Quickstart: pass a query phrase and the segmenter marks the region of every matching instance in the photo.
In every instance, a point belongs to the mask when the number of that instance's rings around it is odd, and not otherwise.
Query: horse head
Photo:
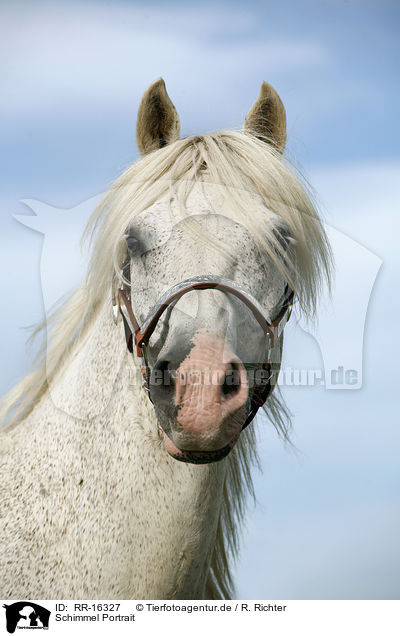
[[[143,383],[157,415],[160,433],[167,451],[176,459],[194,463],[206,463],[221,459],[229,453],[242,432],[275,388],[281,360],[284,326],[289,316],[294,295],[305,305],[313,303],[321,271],[317,264],[327,265],[328,258],[324,232],[308,198],[281,158],[286,138],[286,119],[284,107],[275,90],[264,82],[258,98],[246,117],[243,132],[228,132],[179,139],[179,119],[161,78],[144,93],[139,109],[137,127],[137,142],[143,158],[116,182],[100,205],[100,210],[113,210],[112,214],[103,212],[102,241],[95,252],[104,256],[106,237],[120,233],[113,255],[115,270],[113,293],[115,315],[122,314],[127,344],[142,369]],[[316,242],[311,253],[307,241]]]

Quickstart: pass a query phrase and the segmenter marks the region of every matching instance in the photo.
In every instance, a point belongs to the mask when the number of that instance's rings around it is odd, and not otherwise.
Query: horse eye
[[[136,255],[139,253],[140,243],[138,239],[134,237],[130,236],[126,236],[127,249],[131,257],[132,256]]]

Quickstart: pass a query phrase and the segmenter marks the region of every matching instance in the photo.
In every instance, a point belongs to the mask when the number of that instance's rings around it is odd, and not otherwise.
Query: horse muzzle
[[[206,463],[219,460],[228,454],[236,442],[244,425],[246,418],[246,408],[249,392],[246,372],[241,362],[224,340],[206,330],[200,330],[194,336],[190,352],[184,360],[175,365],[176,371],[171,373],[173,362],[164,360],[158,363],[155,372],[166,375],[166,382],[155,384],[151,391],[152,399],[156,406],[171,413],[170,406],[173,402],[173,418],[167,418],[168,423],[162,434],[166,449],[173,457],[182,461],[195,461],[195,463]]]

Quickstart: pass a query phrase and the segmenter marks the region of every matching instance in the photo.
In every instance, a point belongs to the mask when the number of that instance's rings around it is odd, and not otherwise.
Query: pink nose
[[[247,375],[242,364],[230,348],[221,338],[202,330],[195,335],[190,353],[177,369],[175,395],[175,403],[178,408],[178,434],[182,439],[182,447],[193,447],[193,443],[204,449],[221,448],[239,435],[245,419],[245,406],[248,395]]]

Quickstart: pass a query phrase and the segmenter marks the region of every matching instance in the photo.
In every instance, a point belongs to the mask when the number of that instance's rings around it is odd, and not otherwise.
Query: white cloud
[[[215,87],[220,87],[222,77],[229,94],[224,96],[224,104],[240,101],[243,92],[236,79],[254,77],[256,86],[273,75],[289,69],[310,68],[326,65],[328,54],[323,46],[300,37],[296,40],[270,36],[264,40],[249,38],[226,38],[229,33],[239,33],[253,27],[256,16],[238,7],[235,12],[221,6],[215,9],[194,7],[145,8],[132,5],[42,4],[26,6],[26,11],[11,6],[4,13],[3,36],[0,47],[3,60],[2,105],[3,116],[31,116],[48,113],[75,111],[80,113],[132,108],[146,86],[160,75],[165,76],[171,91],[185,101],[200,103],[205,110]],[[218,110],[221,99],[216,99],[211,107]]]

